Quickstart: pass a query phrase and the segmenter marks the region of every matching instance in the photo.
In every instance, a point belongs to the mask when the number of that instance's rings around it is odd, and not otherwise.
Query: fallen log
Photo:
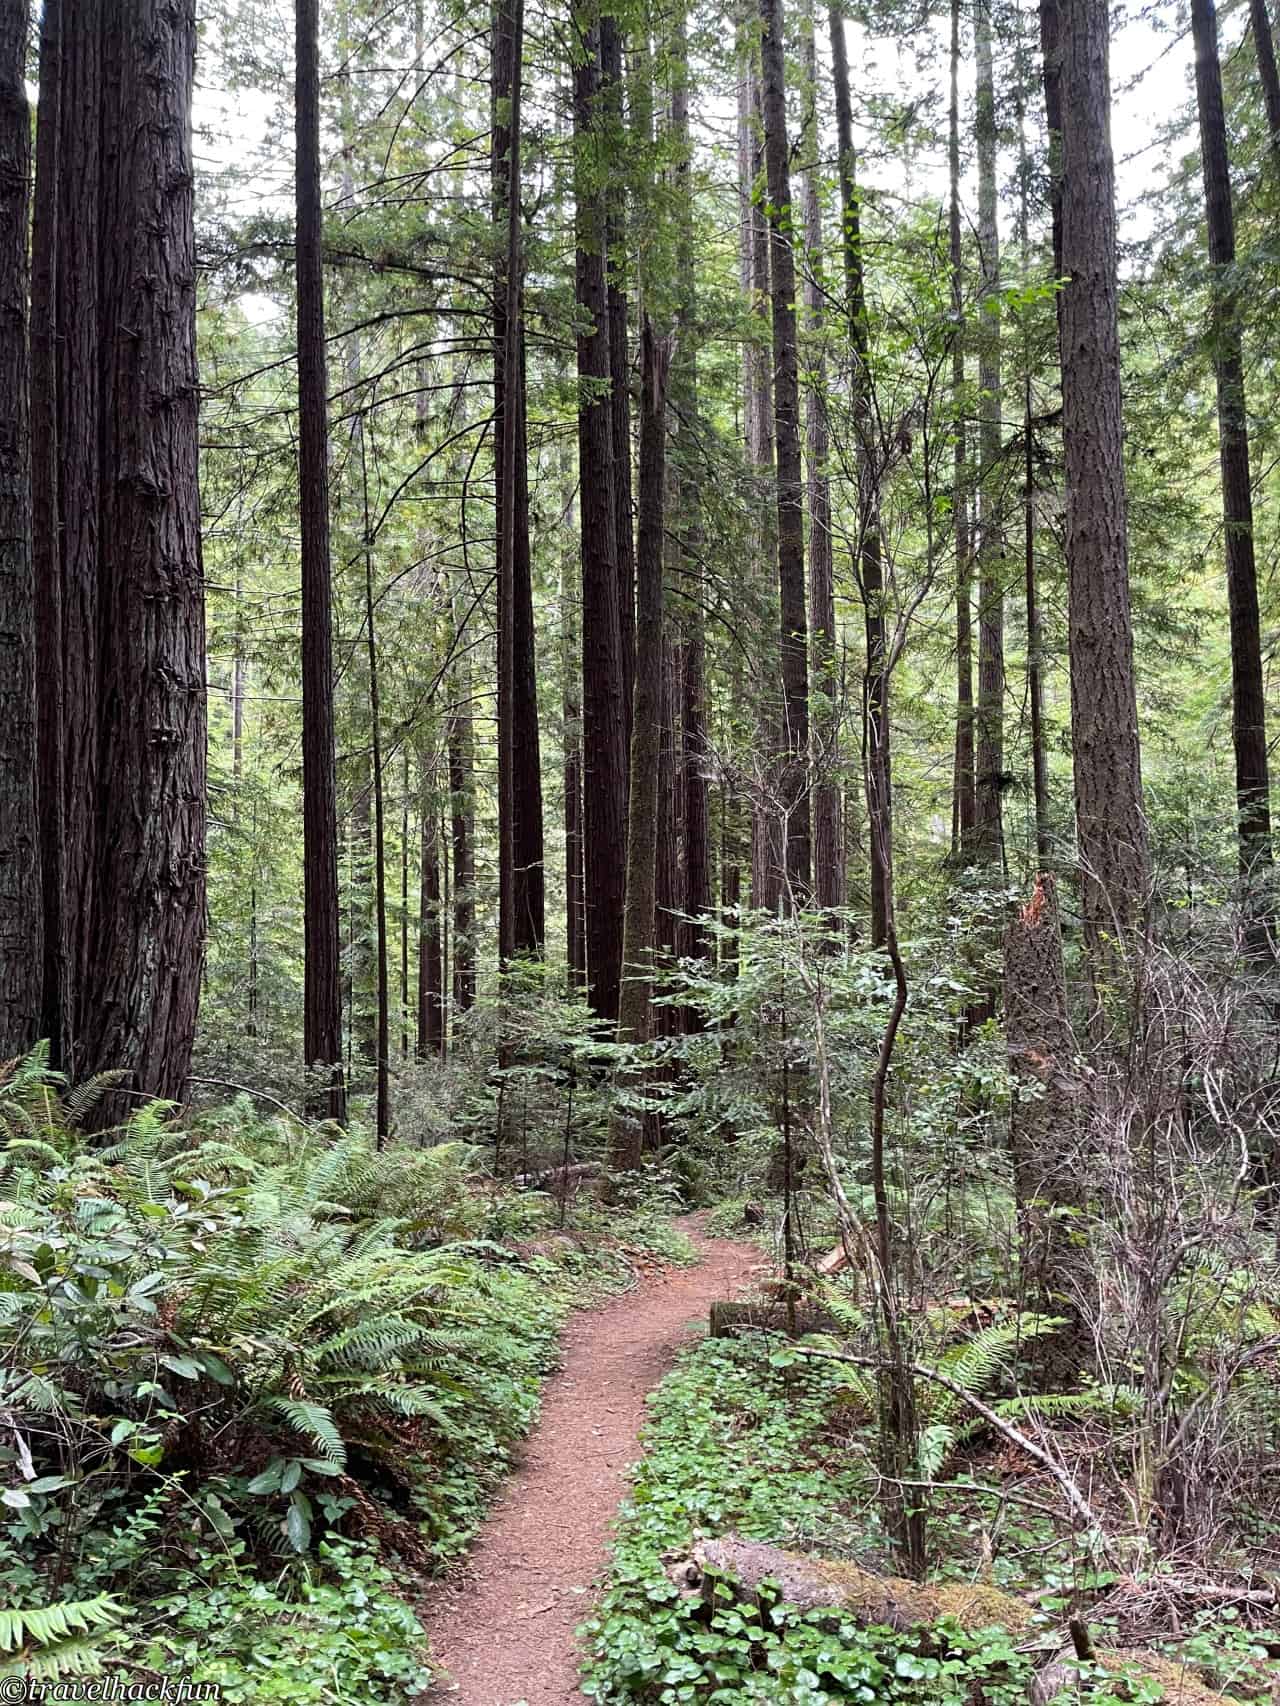
[[[805,1613],[830,1609],[869,1627],[885,1627],[898,1633],[927,1628],[946,1618],[968,1633],[995,1627],[1019,1637],[1033,1632],[1034,1609],[1021,1599],[985,1584],[945,1583],[929,1585],[880,1573],[853,1562],[807,1556],[766,1543],[726,1536],[699,1541],[670,1574],[683,1593],[711,1607],[726,1588],[737,1600],[784,1602]],[[1028,1706],[1049,1706],[1079,1698],[1081,1636],[1090,1662],[1117,1680],[1117,1696],[1126,1679],[1143,1699],[1153,1683],[1163,1689],[1163,1706],[1235,1706],[1230,1697],[1206,1686],[1194,1673],[1172,1658],[1136,1649],[1094,1649],[1083,1625],[1073,1625],[1075,1639],[1032,1677],[1027,1694]]]
[[[753,1329],[787,1333],[792,1330],[791,1315],[786,1303],[713,1302],[710,1307],[710,1337],[728,1337],[741,1330]],[[794,1312],[794,1331],[798,1334],[821,1333],[839,1333],[840,1327],[834,1316],[819,1307],[797,1302]]]
[[[584,1182],[598,1178],[603,1170],[598,1163],[583,1163],[555,1167],[516,1175],[513,1180],[514,1185],[520,1188],[544,1190],[557,1190],[575,1188]]]
[[[1033,1611],[1023,1601],[985,1584],[946,1583],[928,1587],[907,1579],[881,1575],[851,1562],[808,1557],[772,1545],[730,1537],[696,1543],[686,1569],[685,1583],[699,1588],[705,1600],[712,1600],[719,1582],[731,1583],[737,1596],[758,1599],[766,1583],[774,1584],[779,1598],[803,1611],[830,1608],[850,1613],[867,1626],[883,1626],[901,1632],[951,1617],[966,1631],[996,1626],[1019,1633],[1029,1625]]]

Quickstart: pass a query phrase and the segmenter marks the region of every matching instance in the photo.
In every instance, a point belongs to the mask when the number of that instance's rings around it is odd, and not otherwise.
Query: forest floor
[[[431,1696],[450,1706],[570,1706],[581,1699],[576,1629],[589,1612],[594,1582],[602,1569],[612,1519],[627,1489],[627,1467],[636,1458],[646,1396],[715,1299],[732,1297],[762,1260],[759,1249],[704,1234],[702,1215],[681,1222],[701,1256],[698,1266],[648,1275],[636,1288],[570,1320],[564,1336],[562,1368],[546,1385],[539,1424],[460,1572],[434,1590],[422,1612],[434,1664],[447,1673]]]

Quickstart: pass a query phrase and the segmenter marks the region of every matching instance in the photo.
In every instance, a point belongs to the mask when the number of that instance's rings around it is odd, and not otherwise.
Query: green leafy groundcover
[[[667,1574],[668,1560],[690,1546],[692,1535],[733,1531],[748,1538],[803,1545],[817,1533],[830,1534],[840,1511],[871,1506],[870,1489],[863,1460],[828,1435],[835,1397],[834,1381],[821,1365],[775,1370],[764,1347],[746,1342],[709,1340],[688,1352],[651,1398],[644,1459],[621,1517],[610,1581],[587,1631],[590,1649],[586,1692],[600,1702],[622,1703],[811,1706],[840,1702],[961,1706],[979,1689],[987,1706],[1009,1706],[1026,1700],[1026,1665],[999,1629],[971,1636],[944,1625],[923,1637],[863,1628],[837,1614],[807,1615],[722,1601],[708,1619],[700,1605],[684,1599]]]

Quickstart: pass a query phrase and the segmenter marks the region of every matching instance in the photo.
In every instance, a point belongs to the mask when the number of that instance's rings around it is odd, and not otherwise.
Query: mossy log
[[[785,1333],[791,1330],[788,1308],[785,1303],[758,1303],[728,1301],[712,1303],[710,1307],[710,1336],[714,1338],[731,1336],[741,1329],[763,1329]],[[840,1332],[840,1327],[834,1316],[818,1307],[803,1302],[795,1305],[795,1330],[797,1334]]]
[[[802,1611],[833,1609],[868,1627],[881,1626],[902,1633],[950,1618],[967,1632],[996,1627],[1018,1637],[1030,1632],[1034,1611],[1026,1602],[986,1584],[943,1583],[931,1586],[879,1573],[856,1563],[810,1557],[768,1544],[728,1536],[695,1543],[691,1556],[673,1569],[672,1577],[685,1592],[712,1604],[719,1586],[727,1586],[737,1599],[761,1600],[769,1583],[769,1598],[778,1598]],[[1208,1687],[1177,1661],[1138,1649],[1099,1650],[1095,1662],[1113,1676],[1130,1678],[1135,1686],[1154,1682],[1163,1689],[1163,1706],[1233,1706],[1232,1698]],[[1052,1706],[1060,1695],[1063,1701],[1075,1701],[1079,1672],[1069,1647],[1036,1675],[1028,1688],[1028,1706]]]
[[[1015,1633],[1024,1630],[1031,1619],[1030,1607],[1012,1596],[988,1586],[950,1583],[927,1587],[904,1578],[884,1576],[851,1562],[812,1558],[763,1543],[729,1537],[697,1543],[691,1560],[702,1594],[710,1600],[719,1581],[729,1582],[738,1596],[756,1598],[766,1581],[774,1584],[782,1599],[802,1610],[830,1608],[850,1613],[867,1626],[885,1626],[900,1632],[950,1617],[966,1630],[998,1626]]]

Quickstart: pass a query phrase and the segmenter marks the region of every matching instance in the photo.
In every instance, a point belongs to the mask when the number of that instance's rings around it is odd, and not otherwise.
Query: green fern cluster
[[[116,1628],[127,1610],[109,1594],[101,1594],[89,1599],[22,1609],[0,1607],[0,1677],[18,1675],[41,1681],[50,1681],[63,1677],[97,1674],[102,1667],[103,1636]]]
[[[466,1153],[457,1147],[408,1158],[377,1157],[359,1137],[279,1133],[276,1155],[258,1131],[250,1153],[215,1132],[184,1133],[162,1103],[145,1107],[102,1148],[79,1141],[57,1082],[38,1059],[10,1072],[3,1100],[21,1108],[19,1136],[0,1147],[7,1192],[0,1214],[0,1406],[16,1420],[25,1459],[0,1441],[0,1498],[37,1534],[52,1505],[75,1508],[83,1487],[136,1498],[152,1477],[186,1472],[193,1497],[217,1528],[244,1516],[300,1551],[311,1541],[310,1483],[332,1488],[358,1445],[360,1473],[402,1482],[410,1459],[439,1460],[459,1436],[513,1437],[520,1409],[512,1383],[545,1353],[548,1312],[523,1276],[495,1273],[463,1253],[421,1247],[434,1182],[465,1179]]]

